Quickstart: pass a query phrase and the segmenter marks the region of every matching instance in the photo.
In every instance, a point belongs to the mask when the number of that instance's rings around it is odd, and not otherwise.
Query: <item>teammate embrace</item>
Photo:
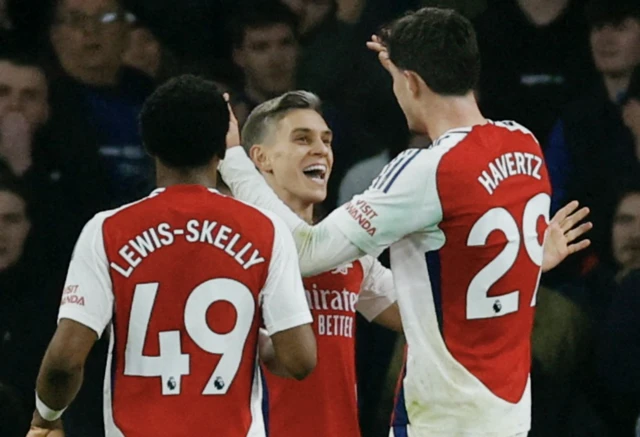
[[[578,224],[589,212],[572,201],[549,222],[550,186],[539,144],[528,130],[512,121],[493,122],[482,117],[473,94],[481,65],[472,24],[453,10],[425,8],[393,22],[383,34],[368,43],[393,78],[393,90],[412,130],[434,139],[431,148],[405,150],[381,172],[367,191],[313,225],[313,205],[324,200],[332,165],[331,133],[322,117],[318,97],[306,92],[291,92],[258,106],[246,121],[241,142],[236,121],[213,84],[187,75],[167,82],[150,97],[141,116],[142,138],[156,161],[158,190],[136,203],[96,215],[83,229],[70,265],[65,292],[78,298],[62,300],[59,326],[44,359],[38,380],[32,436],[62,428],[59,418],[79,390],[85,358],[105,328],[110,332],[111,352],[105,386],[105,427],[107,436],[187,435],[300,437],[359,437],[354,364],[354,312],[405,334],[408,348],[390,436],[512,437],[526,434],[530,426],[530,341],[539,276],[589,244],[588,240],[573,243],[592,226]],[[236,198],[258,208],[215,193],[217,167]],[[393,275],[374,259],[389,246]]]

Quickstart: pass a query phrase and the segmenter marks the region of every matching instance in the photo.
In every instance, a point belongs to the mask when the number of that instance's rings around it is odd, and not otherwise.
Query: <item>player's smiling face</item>
[[[298,109],[290,112],[283,118],[279,122],[268,147],[264,147],[265,157],[265,167],[261,166],[263,171],[267,172],[267,179],[272,187],[285,203],[310,204],[321,203],[327,196],[327,185],[333,164],[332,139],[332,133],[322,116],[314,110],[308,109]]]

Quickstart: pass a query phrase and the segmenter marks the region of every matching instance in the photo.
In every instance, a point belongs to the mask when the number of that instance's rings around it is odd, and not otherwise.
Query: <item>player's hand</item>
[[[392,64],[391,60],[390,60],[388,51],[386,47],[383,43],[381,38],[376,35],[373,35],[371,41],[366,43],[367,47],[378,54],[378,58],[382,66],[388,71],[390,71]]]
[[[572,201],[559,210],[555,215],[550,222],[546,233],[543,252],[542,271],[545,272],[552,270],[570,255],[585,249],[590,246],[590,240],[587,239],[572,243],[578,238],[593,228],[592,222],[588,222],[575,226],[580,222],[590,213],[589,208],[585,207],[578,210],[579,205],[579,201]]]
[[[37,411],[35,411],[32,418],[31,425],[30,429],[26,437],[64,437],[64,433],[61,419],[51,422],[44,420]]]
[[[226,137],[226,144],[227,148],[230,148],[241,145],[240,138],[240,134],[239,125],[230,103],[230,97],[228,93],[224,93],[224,97],[229,111],[229,126],[228,131]]]
[[[42,428],[31,426],[31,427],[26,437],[65,437],[64,431],[61,429],[56,429],[52,430],[50,429]]]

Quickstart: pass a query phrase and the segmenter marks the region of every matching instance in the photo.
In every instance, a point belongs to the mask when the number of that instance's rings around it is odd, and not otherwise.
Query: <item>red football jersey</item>
[[[257,360],[258,329],[263,324],[273,333],[312,322],[303,290],[292,237],[282,222],[266,213],[201,186],[184,185],[155,190],[150,197],[116,210],[98,214],[88,223],[79,239],[71,262],[59,317],[77,320],[100,334],[110,324],[111,348],[105,385],[105,423],[108,436],[178,436],[207,434],[233,437],[266,435],[261,409],[262,387]]]
[[[310,376],[301,382],[276,376],[265,370],[268,426],[270,437],[325,437],[329,436],[360,437],[358,417],[355,359],[355,311],[359,312],[371,321],[394,301],[391,273],[370,256],[361,260],[349,263],[334,270],[304,279],[307,300],[314,319],[313,326],[317,344],[318,359],[316,368]]]
[[[390,258],[404,330],[408,345],[406,371],[403,376],[393,423],[395,435],[438,435],[511,436],[526,432],[530,426],[530,343],[537,291],[543,257],[543,242],[549,216],[550,185],[540,146],[530,132],[516,123],[507,121],[451,130],[442,135],[426,150],[411,149],[401,154],[382,171],[367,191],[333,213],[326,219],[359,248],[373,255],[390,245]]]

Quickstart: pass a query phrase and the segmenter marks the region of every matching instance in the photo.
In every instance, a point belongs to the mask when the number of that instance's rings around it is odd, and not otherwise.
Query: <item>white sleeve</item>
[[[431,150],[421,149],[408,149],[400,154],[384,168],[364,193],[353,197],[351,201],[331,213],[325,221],[330,220],[349,240],[363,251],[375,257],[392,244],[406,236],[416,232],[427,230],[442,220],[442,211],[439,203],[427,201],[437,189],[432,182],[438,180],[435,176],[438,160],[433,158]]]
[[[111,279],[109,275],[108,262],[104,246],[102,226],[104,222],[105,214],[97,214],[85,226],[78,239],[70,262],[58,316],[58,322],[62,319],[70,319],[80,323],[95,331],[99,338],[112,318],[114,298]]]
[[[364,278],[363,282],[356,306],[357,311],[359,312],[369,321],[373,320],[396,301],[396,297],[392,273],[376,259],[370,256],[366,256],[360,260],[364,270]]]
[[[333,269],[345,263],[350,262],[362,257],[365,253],[344,236],[334,224],[326,220],[315,226],[310,226],[299,217],[284,204],[267,184],[241,146],[227,149],[224,161],[220,163],[219,170],[224,180],[232,192],[235,198],[257,206],[272,212],[282,219],[292,234],[297,248],[301,271],[303,276],[310,276]]]
[[[311,323],[313,319],[310,311],[302,281],[295,246],[291,235],[285,225],[278,217],[270,215],[274,226],[274,243],[268,273],[268,277],[260,296],[264,322],[269,335],[298,326]]]

